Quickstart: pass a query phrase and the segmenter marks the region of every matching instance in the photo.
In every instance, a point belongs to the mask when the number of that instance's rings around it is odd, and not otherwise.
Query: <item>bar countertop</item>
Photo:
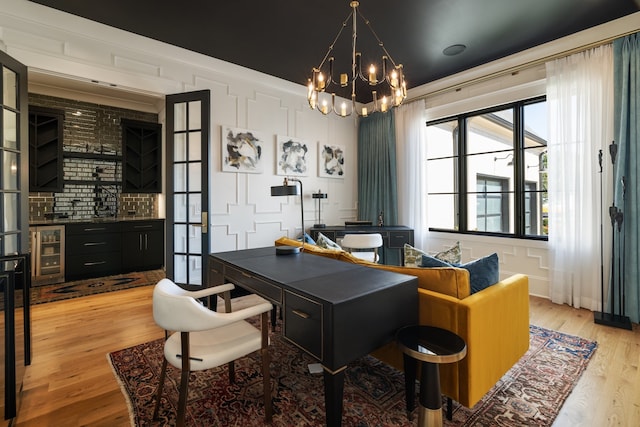
[[[66,218],[44,219],[38,219],[30,220],[29,225],[35,226],[62,225],[84,223],[107,223],[124,222],[139,221],[164,220],[164,218],[153,217],[149,216],[121,216],[119,217],[106,217],[84,218],[80,219]]]

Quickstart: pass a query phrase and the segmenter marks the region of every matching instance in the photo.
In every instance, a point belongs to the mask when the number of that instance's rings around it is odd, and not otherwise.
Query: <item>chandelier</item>
[[[360,116],[366,116],[372,112],[385,112],[403,102],[407,95],[402,64],[396,64],[371,26],[368,20],[359,12],[359,1],[351,1],[350,6],[352,10],[343,23],[338,33],[319,66],[313,68],[308,83],[308,101],[311,109],[316,109],[326,116],[332,112],[339,116],[345,117],[355,113]],[[361,17],[375,38],[382,51],[381,66],[371,64],[365,74],[362,69],[362,54],[356,50],[357,34],[357,29],[356,25],[357,15]],[[330,56],[339,37],[352,19],[352,30],[351,69],[350,73],[339,73],[339,81],[334,80],[334,57]],[[358,111],[356,105],[356,90],[371,90],[373,110],[369,110],[365,107]],[[351,86],[351,103],[343,102],[336,107],[336,91],[342,91],[348,95],[347,89]]]

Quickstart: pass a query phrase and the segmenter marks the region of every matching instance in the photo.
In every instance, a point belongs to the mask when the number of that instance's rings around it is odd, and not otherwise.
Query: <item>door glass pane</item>
[[[202,285],[202,256],[190,256],[189,258],[190,278],[193,285]]]
[[[188,192],[201,192],[201,163],[188,163],[189,175],[189,185]]]
[[[17,77],[15,73],[9,69],[3,66],[3,104],[8,107],[15,109],[17,108]]]
[[[178,132],[179,131],[185,131],[187,122],[186,115],[186,103],[174,104],[174,131]]]
[[[2,165],[3,169],[2,176],[2,189],[7,190],[18,190],[18,162],[17,153],[4,151],[3,154]],[[14,208],[17,210],[17,206],[10,206]]]
[[[187,208],[187,194],[175,194],[174,197],[174,208],[175,212],[174,217],[175,222],[187,222],[186,206]]]
[[[19,253],[19,248],[18,250],[19,242],[19,235],[17,234],[11,234],[4,236],[4,254],[14,254]]]
[[[186,192],[186,164],[174,164],[174,192]]]
[[[13,207],[10,209],[5,209],[4,216],[4,227],[3,231],[9,232],[14,231],[19,231],[19,225],[18,211],[17,207],[19,206],[18,201],[18,194],[14,193],[4,194],[4,207]]]
[[[187,257],[184,255],[174,255],[174,267],[175,265],[174,274],[174,282],[181,283],[187,283]]]
[[[179,162],[186,161],[186,134],[175,134],[174,137],[174,161]]]
[[[193,223],[200,224],[202,220],[202,213],[201,196],[198,192],[197,194],[189,194],[189,217],[188,222]]]
[[[174,227],[174,252],[183,253],[187,251],[187,224],[175,224]]]
[[[189,103],[189,129],[202,129],[201,122],[201,101],[193,101]]]
[[[3,130],[3,137],[2,146],[8,148],[17,149],[17,116],[15,112],[5,109],[3,112],[4,125]]]
[[[190,161],[197,161],[201,160],[201,148],[202,144],[201,131],[195,132],[189,132],[189,152],[188,156]]]
[[[189,238],[189,254],[201,254],[202,250],[202,242],[201,244],[202,238],[201,227],[197,226],[190,225],[189,228],[190,235]]]

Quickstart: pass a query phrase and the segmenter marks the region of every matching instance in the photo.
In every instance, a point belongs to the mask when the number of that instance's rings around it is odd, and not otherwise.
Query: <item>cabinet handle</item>
[[[106,242],[87,242],[83,244],[85,245],[83,246],[96,246],[105,245],[108,243]]]
[[[309,319],[310,317],[310,315],[308,313],[294,309],[293,311],[292,309],[292,313],[295,314],[300,317],[304,319]]]
[[[152,225],[136,225],[135,224],[134,229],[146,229],[151,228],[154,226]]]
[[[144,244],[144,249],[147,250],[148,250],[148,235],[149,234],[145,233],[144,238],[145,246]]]
[[[104,231],[107,229],[104,227],[101,227],[97,228],[84,228],[84,231]]]
[[[139,234],[139,250],[142,251],[142,234]]]
[[[96,262],[87,262],[83,264],[86,266],[90,266],[101,265],[106,263],[106,261],[100,261]]]
[[[245,277],[250,278],[251,278],[253,277],[249,274],[243,271],[243,272],[240,273]]]

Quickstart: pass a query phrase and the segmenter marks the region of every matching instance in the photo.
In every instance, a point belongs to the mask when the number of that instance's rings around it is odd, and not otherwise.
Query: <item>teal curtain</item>
[[[397,190],[395,119],[395,110],[384,113],[374,113],[369,116],[360,118],[358,129],[358,168],[358,220],[371,220],[374,225],[378,224],[380,212],[382,212],[384,225],[397,225]]]
[[[616,233],[614,267],[623,273],[619,275],[625,298],[623,308],[629,318],[637,324],[640,320],[640,223],[639,219],[640,195],[640,153],[639,149],[640,139],[640,32],[614,40],[614,129],[615,141],[618,146],[615,175],[615,187],[614,204],[622,211],[623,217],[621,233]],[[619,315],[618,307],[613,307]]]

